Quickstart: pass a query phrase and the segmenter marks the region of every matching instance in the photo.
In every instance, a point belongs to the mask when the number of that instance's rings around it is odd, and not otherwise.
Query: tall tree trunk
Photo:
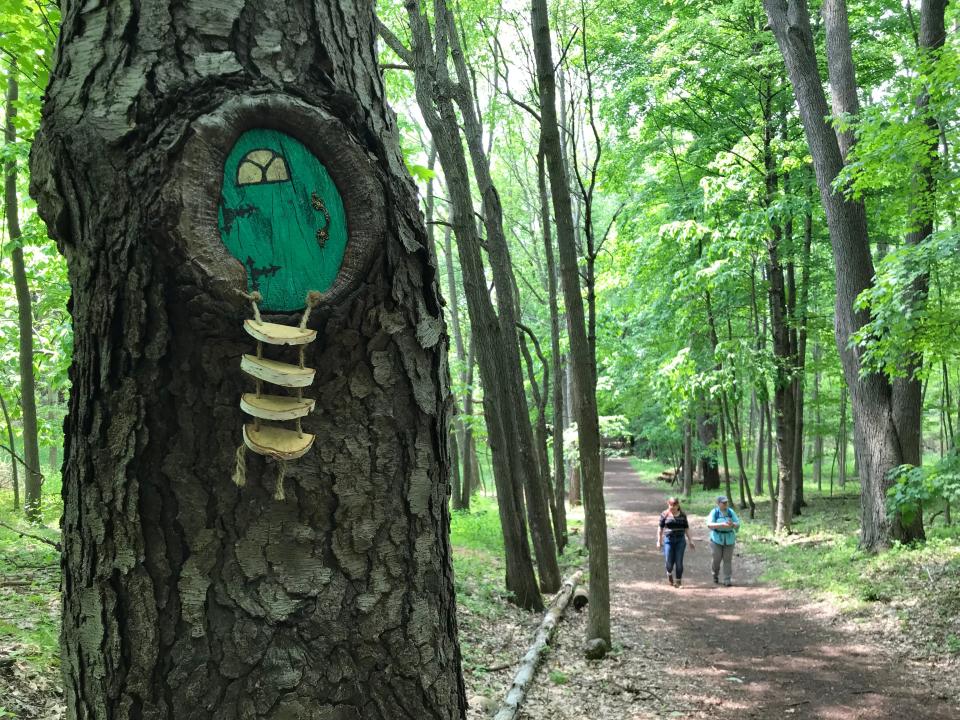
[[[815,342],[813,350],[813,358],[815,365],[814,380],[812,400],[814,408],[814,416],[815,430],[813,436],[813,450],[812,454],[813,468],[813,480],[817,485],[818,491],[822,491],[823,441],[823,435],[821,427],[822,421],[820,403],[820,364],[822,353],[820,345]]]
[[[558,551],[562,552],[568,543],[565,500],[565,476],[563,452],[564,407],[563,390],[563,361],[560,349],[561,333],[558,300],[557,273],[551,229],[551,214],[546,179],[545,159],[541,141],[537,157],[538,179],[538,188],[547,280],[550,318],[551,340],[553,427],[553,467],[555,506],[555,529]]]
[[[460,403],[461,412],[454,418],[457,448],[461,451],[458,460],[461,476],[459,494],[455,486],[452,500],[454,509],[468,509],[472,483],[472,465],[469,461],[469,442],[467,436],[467,423],[464,418],[472,409],[472,391],[468,378],[470,371],[459,314],[458,295],[454,266],[451,229],[448,225],[444,230],[444,256],[447,286],[448,305],[450,316],[450,324],[453,331],[455,353],[459,364],[460,382],[463,394]],[[435,154],[435,148],[431,148],[431,152]]]
[[[692,422],[688,420],[684,422],[683,439],[683,494],[688,498],[691,496],[693,483],[693,435]]]
[[[57,414],[57,406],[59,401],[58,394],[51,386],[47,392],[47,396],[48,408],[47,417],[53,427]],[[57,442],[53,440],[48,447],[48,463],[51,470],[59,470],[59,448]]]
[[[801,256],[801,278],[799,290],[795,287],[795,274],[791,271],[790,278],[793,287],[792,294],[796,299],[793,310],[793,324],[795,364],[793,385],[794,405],[793,474],[795,494],[793,500],[793,515],[800,515],[802,507],[806,506],[804,497],[803,446],[804,431],[805,387],[808,306],[809,294],[810,259],[812,243],[812,213],[809,209],[804,215],[804,238]]]
[[[503,214],[499,195],[493,182],[488,159],[483,143],[482,131],[472,94],[468,69],[453,16],[447,7],[446,0],[433,0],[438,34],[445,28],[457,79],[452,91],[460,108],[466,140],[476,181],[481,197],[486,238],[486,246],[495,288],[504,349],[506,353],[507,385],[503,388],[512,404],[513,427],[515,432],[511,446],[516,453],[515,465],[523,480],[526,497],[526,505],[542,591],[550,594],[560,589],[562,581],[560,573],[549,502],[549,481],[545,486],[537,458],[536,442],[530,423],[517,330],[520,317],[511,257],[503,226]]]
[[[765,414],[761,406],[758,413],[759,417],[759,428],[755,458],[755,475],[754,490],[757,495],[761,495],[763,491],[764,444],[766,435],[765,430]]]
[[[249,717],[465,718],[466,702],[460,667],[449,535],[447,438],[451,406],[442,308],[414,186],[406,172],[377,60],[373,3],[288,3],[178,4],[146,0],[133,5],[65,3],[59,49],[32,158],[32,187],[41,215],[68,261],[75,343],[64,469],[62,666],[67,717],[208,720]],[[317,409],[302,419],[302,431],[315,436],[315,447],[287,467],[238,447],[244,420],[238,401],[251,383],[240,371],[240,356],[255,346],[243,326],[251,311],[241,294],[264,278],[229,253],[220,233],[239,220],[221,193],[250,184],[248,199],[281,192],[308,192],[300,209],[327,234],[308,232],[303,247],[346,248],[318,305],[302,317],[264,301],[264,319],[317,331],[321,340],[302,346],[304,365],[317,371],[304,392]],[[300,185],[305,167],[330,174],[331,196]],[[320,215],[325,199],[343,201],[339,225]],[[243,145],[249,133],[278,139],[273,151]],[[295,361],[296,351],[273,347],[279,358]],[[310,270],[299,265],[289,269],[294,280]],[[262,216],[280,222],[269,202]]]
[[[907,233],[905,241],[908,246],[921,245],[934,231],[936,178],[933,170],[939,161],[938,154],[939,125],[936,116],[928,111],[929,93],[925,88],[915,100],[916,111],[924,120],[928,133],[921,141],[925,146],[924,160],[915,167],[912,179],[911,220],[916,229]],[[922,357],[917,353],[910,353],[903,376],[894,380],[892,391],[893,416],[902,451],[901,463],[919,466],[922,461],[922,393],[919,372],[922,368]],[[918,36],[918,50],[928,59],[941,49],[945,41],[945,11],[948,0],[922,0],[920,8],[920,28]],[[893,519],[891,532],[896,539],[921,539],[925,538],[921,507],[912,516],[910,525],[904,526],[904,517],[898,516]],[[926,303],[929,291],[929,273],[917,276],[905,292],[904,302],[907,307],[920,308]]]
[[[838,434],[837,450],[838,454],[838,483],[841,488],[845,487],[847,479],[846,469],[847,457],[847,389],[845,385],[841,387],[840,406],[840,422]]]
[[[565,517],[557,507],[556,496],[551,490],[551,476],[552,470],[548,451],[546,414],[547,392],[550,385],[550,367],[543,353],[538,339],[531,329],[521,324],[520,329],[531,339],[543,370],[542,388],[538,385],[532,356],[523,338],[520,338],[520,346],[528,372],[528,380],[537,411],[535,431],[538,465],[542,483],[546,493],[554,530],[557,537],[565,535]]]
[[[567,319],[571,362],[576,380],[575,385],[580,457],[583,479],[587,539],[589,548],[590,596],[587,636],[591,654],[602,655],[610,645],[609,583],[605,507],[600,460],[599,426],[593,369],[581,296],[571,201],[556,110],[555,79],[547,6],[546,0],[531,0],[531,21],[540,97],[542,143],[548,166],[558,242],[561,276]]]
[[[778,460],[778,488],[775,532],[790,532],[794,494],[794,445],[795,401],[793,368],[795,361],[794,347],[790,337],[788,295],[780,253],[785,230],[779,220],[773,220],[767,244],[767,263],[766,270],[769,286],[770,327],[775,367],[773,398]],[[771,82],[767,81],[764,88],[763,108],[764,116],[763,156],[765,176],[764,205],[770,213],[776,203],[778,191],[778,173],[776,160],[773,153],[774,127],[773,101],[775,95]],[[790,241],[792,222],[788,222],[786,239]]]
[[[494,309],[487,287],[479,234],[474,218],[468,168],[459,131],[459,123],[449,91],[439,92],[448,86],[446,32],[437,32],[437,49],[426,20],[415,3],[408,6],[412,48],[408,50],[381,24],[380,33],[392,49],[414,69],[415,91],[419,107],[436,146],[449,193],[451,224],[456,237],[472,335],[484,390],[484,407],[506,557],[506,586],[516,604],[528,609],[543,609],[543,602],[536,583],[528,541],[523,498],[523,469],[516,466],[514,399],[509,393],[513,375],[506,362],[510,356],[504,344],[512,342],[516,350],[516,331],[512,326],[507,339]]]
[[[471,337],[467,355],[467,368],[465,389],[463,397],[463,415],[461,419],[464,425],[463,444],[461,448],[461,464],[463,475],[464,490],[462,499],[463,509],[469,509],[472,495],[479,485],[479,474],[478,463],[472,418],[474,414],[473,386],[474,370],[474,345]]]
[[[728,498],[733,498],[730,480],[730,473],[727,446],[727,435],[723,409],[721,404],[718,412],[722,456],[724,473],[725,493]],[[741,496],[741,507],[745,507],[745,503]]]
[[[24,468],[24,491],[23,506],[25,517],[31,521],[39,521],[41,517],[41,500],[42,478],[39,473],[40,461],[36,399],[36,386],[33,363],[33,315],[32,302],[21,243],[22,234],[19,222],[19,206],[17,194],[17,163],[12,155],[5,165],[4,205],[8,236],[11,247],[11,260],[18,311],[19,364]],[[17,113],[16,104],[18,97],[17,68],[15,63],[10,67],[7,79],[5,114],[5,143],[11,146],[16,140],[15,118]]]
[[[899,437],[910,434],[908,427],[898,425],[892,385],[883,374],[861,373],[860,348],[850,345],[850,339],[869,319],[867,312],[854,308],[856,298],[871,285],[874,274],[864,204],[834,191],[833,183],[842,168],[849,141],[842,132],[839,139],[826,120],[829,112],[819,73],[806,0],[764,0],[764,6],[790,76],[811,154],[832,243],[836,277],[835,335],[853,408],[856,451],[861,483],[861,548],[874,551],[888,546],[892,538],[904,541],[915,539],[917,527],[904,528],[896,518],[891,522],[886,515],[886,491],[892,481],[888,477],[889,470],[905,462]],[[829,0],[824,16],[827,33],[827,63],[836,110],[856,115],[856,86],[843,0]]]

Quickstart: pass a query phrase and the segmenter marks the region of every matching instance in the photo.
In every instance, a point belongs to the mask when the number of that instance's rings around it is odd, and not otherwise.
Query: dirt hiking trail
[[[609,539],[613,640],[623,648],[603,663],[590,663],[576,657],[584,632],[584,618],[570,612],[554,645],[554,653],[541,671],[523,717],[556,720],[571,718],[642,720],[649,718],[780,718],[958,720],[960,710],[944,689],[926,686],[923,679],[866,639],[849,630],[836,614],[796,593],[761,583],[756,577],[763,568],[743,557],[739,544],[734,559],[733,587],[712,584],[708,536],[702,517],[690,516],[696,551],[687,548],[683,589],[673,589],[666,581],[662,553],[656,549],[657,517],[664,508],[668,489],[644,486],[627,459],[611,459],[606,465],[605,494],[612,523]],[[556,684],[557,671],[569,678],[561,685]]]

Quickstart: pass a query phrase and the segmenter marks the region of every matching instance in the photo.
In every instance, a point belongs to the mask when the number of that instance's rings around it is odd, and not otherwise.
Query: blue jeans
[[[682,579],[683,571],[683,559],[686,546],[686,540],[684,534],[677,537],[668,534],[664,539],[663,549],[664,551],[666,572],[669,574],[674,574],[678,580]]]

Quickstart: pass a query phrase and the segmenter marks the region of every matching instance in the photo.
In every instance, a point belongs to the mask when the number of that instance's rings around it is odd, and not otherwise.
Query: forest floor
[[[740,544],[734,562],[734,587],[713,585],[707,532],[700,522],[693,521],[696,551],[687,550],[683,589],[675,589],[666,582],[661,553],[655,548],[657,515],[663,509],[668,487],[644,484],[625,458],[608,461],[605,488],[610,524],[611,609],[614,650],[604,662],[585,661],[580,653],[587,615],[570,613],[564,621],[522,711],[524,720],[644,720],[651,718],[821,718],[835,720],[902,718],[941,720],[960,717],[960,696],[955,663],[951,667],[930,659],[920,662],[911,657],[909,637],[895,643],[885,642],[883,625],[854,622],[834,606],[799,590],[786,590],[761,582],[762,562],[742,554]]]

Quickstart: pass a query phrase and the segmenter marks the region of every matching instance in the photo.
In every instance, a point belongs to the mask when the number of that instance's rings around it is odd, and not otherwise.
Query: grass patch
[[[21,537],[18,532],[0,526],[0,657],[8,661],[0,677],[0,717],[60,717],[63,713],[59,650],[60,612],[60,553],[50,545],[32,538]],[[44,467],[46,479],[43,488],[42,521],[34,526],[24,521],[22,511],[13,511],[13,494],[10,488],[9,466],[0,467],[4,487],[0,492],[0,523],[55,542],[60,540],[59,522],[62,511],[59,472]]]
[[[757,511],[752,520],[747,509],[741,509],[738,496],[730,497],[743,523],[738,538],[749,553],[763,558],[765,569],[761,579],[789,588],[802,588],[830,601],[848,614],[870,615],[877,608],[896,618],[895,632],[904,634],[929,655],[948,653],[960,656],[960,525],[944,526],[942,521],[927,529],[928,542],[914,546],[896,545],[885,553],[869,554],[858,550],[860,519],[858,482],[854,481],[830,495],[826,485],[822,491],[810,480],[810,466],[803,490],[808,506],[793,520],[791,535],[774,536],[771,526],[771,502],[766,495],[755,497]],[[705,491],[695,486],[690,498],[682,501],[690,515],[705,516],[714,505],[718,491]],[[680,490],[656,479],[661,465],[635,459],[631,461],[645,483],[663,489],[665,497]]]

